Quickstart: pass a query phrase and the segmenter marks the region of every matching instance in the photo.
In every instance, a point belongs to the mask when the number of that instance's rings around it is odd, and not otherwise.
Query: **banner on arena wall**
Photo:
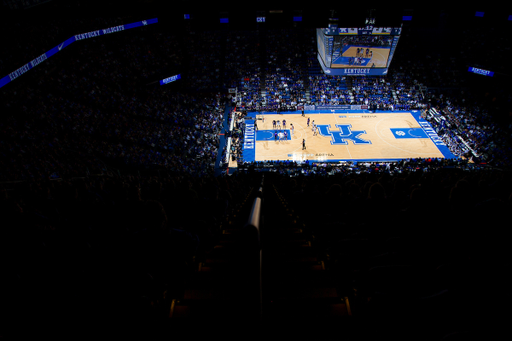
[[[75,35],[69,38],[63,42],[24,65],[10,73],[6,76],[0,79],[0,88],[4,86],[30,70],[66,47],[76,41],[92,38],[104,35],[118,32],[133,28],[145,26],[159,22],[157,18],[152,18],[154,19],[145,20],[124,25],[120,25]]]
[[[166,78],[162,80],[160,80],[160,85],[164,85],[175,81],[179,79],[181,79],[181,75],[179,74],[177,75],[176,75]]]
[[[477,68],[473,67],[469,67],[468,70],[469,72],[482,75],[487,76],[493,77],[494,76],[494,72],[487,70]]]
[[[254,127],[255,121],[246,119],[245,122],[244,140],[243,149],[243,155],[244,161],[249,162],[254,161],[255,159],[255,125]]]

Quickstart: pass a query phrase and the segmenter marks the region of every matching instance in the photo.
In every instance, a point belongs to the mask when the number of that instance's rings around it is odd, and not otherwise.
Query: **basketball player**
[[[307,124],[308,128],[310,124],[310,119],[308,116]]]
[[[283,129],[286,129],[286,121],[284,118],[282,124],[283,122]]]
[[[291,130],[291,134],[293,137],[294,133],[294,128],[293,124],[290,124]]]
[[[302,144],[302,150],[305,150],[306,148],[306,144],[305,139],[303,139]]]

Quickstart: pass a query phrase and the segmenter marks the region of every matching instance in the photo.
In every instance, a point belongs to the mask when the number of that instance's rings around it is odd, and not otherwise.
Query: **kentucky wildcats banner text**
[[[0,87],[2,87],[9,83],[39,64],[71,44],[76,41],[97,37],[102,35],[114,33],[137,27],[145,26],[151,24],[157,23],[159,19],[154,18],[124,25],[120,25],[112,27],[89,32],[75,35],[69,38],[62,43],[46,52],[4,77],[0,79]]]

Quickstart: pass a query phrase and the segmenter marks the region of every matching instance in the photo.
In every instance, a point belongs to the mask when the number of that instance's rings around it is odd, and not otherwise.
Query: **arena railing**
[[[253,256],[257,257],[258,271],[258,301],[259,315],[261,319],[263,315],[263,307],[262,284],[262,258],[261,235],[261,215],[263,195],[263,178],[262,180],[259,189],[253,202],[248,221],[245,226],[245,229],[248,230],[251,240],[248,241],[255,248],[251,251],[257,251],[257,256],[256,254]]]

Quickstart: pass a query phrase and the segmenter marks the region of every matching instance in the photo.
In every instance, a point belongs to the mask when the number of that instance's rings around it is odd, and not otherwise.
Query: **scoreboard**
[[[402,29],[401,27],[375,27],[372,25],[368,25],[360,28],[340,28],[336,27],[322,28],[317,28],[317,44],[318,52],[317,56],[324,73],[330,75],[364,76],[369,75],[374,76],[387,74],[388,69],[397,45]]]

